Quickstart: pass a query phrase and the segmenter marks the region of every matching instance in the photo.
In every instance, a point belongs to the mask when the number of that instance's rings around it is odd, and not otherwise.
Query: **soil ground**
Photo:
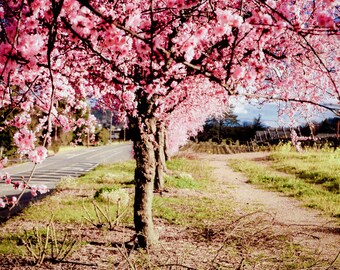
[[[230,158],[264,158],[267,153],[252,153],[229,155],[222,155],[190,154],[186,156],[197,158],[212,165],[217,188],[215,193],[201,191],[185,190],[171,190],[163,196],[189,196],[194,200],[217,197],[225,199],[226,204],[233,199],[234,216],[214,223],[207,222],[203,228],[188,228],[172,225],[161,219],[155,219],[155,225],[160,237],[160,244],[147,254],[141,251],[131,250],[130,246],[133,242],[127,243],[133,235],[133,228],[123,227],[118,227],[113,231],[104,231],[88,226],[80,228],[70,228],[88,243],[79,249],[65,262],[56,264],[48,263],[38,266],[29,266],[26,260],[13,257],[1,257],[0,264],[0,269],[111,269],[266,269],[315,269],[331,270],[340,269],[339,253],[340,249],[340,228],[335,220],[323,216],[320,212],[303,208],[299,202],[280,194],[259,189],[247,183],[247,179],[242,174],[235,172],[228,167],[227,163]],[[309,261],[312,256],[315,262],[303,267],[303,260]],[[282,250],[286,250],[288,244],[292,246],[291,253],[282,254]],[[12,225],[5,225],[0,230],[10,231]],[[307,249],[298,249],[293,245],[300,245]],[[21,227],[28,227],[33,224],[20,224]]]

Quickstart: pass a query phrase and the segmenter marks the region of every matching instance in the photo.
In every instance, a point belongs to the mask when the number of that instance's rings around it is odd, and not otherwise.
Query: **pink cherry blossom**
[[[268,25],[272,24],[272,19],[270,15],[268,14],[264,14],[261,18],[261,19],[263,23],[263,24]]]
[[[172,8],[176,6],[177,2],[177,0],[167,0],[166,3],[167,3],[167,7]]]
[[[331,16],[324,12],[321,12],[316,15],[318,23],[319,23],[320,27],[333,27],[334,25],[334,18],[331,17]]]
[[[39,194],[44,194],[50,191],[49,190],[46,185],[41,185],[35,186],[37,185],[33,185],[29,187],[30,192],[33,197],[35,197]]]
[[[4,9],[1,5],[0,7],[0,18],[1,20],[4,19]]]
[[[243,78],[245,73],[244,68],[240,66],[236,67],[232,75],[234,79],[235,78],[237,80]]]
[[[0,208],[5,208],[6,206],[6,201],[5,203],[4,199],[0,198]]]
[[[29,159],[33,162],[38,164],[42,162],[46,159],[47,155],[47,149],[41,145],[34,150],[29,153]]]
[[[45,194],[45,193],[49,192],[49,190],[47,186],[45,185],[38,185],[37,187],[37,191],[41,194]]]
[[[0,169],[5,168],[3,167],[7,164],[8,160],[8,159],[9,158],[5,157],[1,159],[0,162]]]
[[[191,62],[192,58],[193,59],[195,55],[195,48],[193,46],[189,46],[191,47],[188,47],[185,53],[185,57],[184,55],[186,61]]]
[[[38,190],[36,186],[31,186],[30,188],[30,192],[33,197],[36,197],[38,194]]]
[[[22,129],[15,133],[14,137],[14,141],[19,148],[19,151],[23,153],[27,153],[29,151],[34,148],[34,141],[36,140],[35,135],[32,131],[30,131],[25,128]]]
[[[8,122],[8,124],[14,126],[18,128],[24,128],[29,124],[31,123],[31,118],[29,114],[25,113],[23,113],[23,114],[15,116],[15,117],[12,121]]]
[[[5,175],[5,179],[4,177],[5,181],[6,184],[11,184],[12,183],[12,179],[9,174],[10,173],[6,173]]]
[[[206,37],[208,33],[208,30],[205,28],[201,28],[197,30],[194,35],[196,38],[201,39]]]
[[[217,25],[213,30],[214,35],[219,36],[221,36],[225,34],[229,35],[231,31],[231,29],[229,25]]]
[[[22,190],[26,188],[26,184],[23,182],[16,181],[11,184],[13,184],[13,188],[15,189]]]
[[[14,184],[13,185],[14,189],[22,189],[23,186],[21,182],[16,181],[12,183]]]
[[[12,205],[16,203],[17,201],[17,197],[15,196],[13,196],[10,201],[9,203]]]

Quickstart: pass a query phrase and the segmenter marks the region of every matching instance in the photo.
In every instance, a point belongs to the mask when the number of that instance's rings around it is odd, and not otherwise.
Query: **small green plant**
[[[155,197],[154,202],[154,208],[153,208],[155,217],[164,219],[171,224],[173,224],[190,227],[201,227],[207,220],[212,221],[216,221],[221,220],[225,218],[231,213],[232,209],[232,202],[224,200],[217,198],[198,197],[196,198],[192,196],[190,197],[185,197],[180,196],[176,197]]]
[[[284,143],[280,142],[277,146],[274,147],[275,151],[281,153],[285,153],[285,154],[293,152],[295,152],[295,148],[294,150],[293,148],[291,144],[292,143]]]
[[[63,176],[60,181],[57,185],[57,190],[61,190],[70,189],[76,188],[77,184],[76,182],[76,178],[71,176]]]
[[[113,204],[118,204],[118,202],[120,206],[127,206],[129,202],[129,194],[127,190],[119,188],[114,188],[116,187],[111,188],[107,187],[103,187],[96,191],[94,198],[99,201],[107,202],[111,202]]]
[[[78,239],[74,237],[70,231],[58,232],[53,221],[53,216],[50,221],[44,230],[39,230],[38,228],[34,227],[32,231],[25,231],[25,233],[21,240],[33,262],[36,265],[41,265],[44,261],[49,260],[53,263],[63,262],[72,252],[75,246],[78,242]]]
[[[210,185],[212,180],[210,176],[211,176],[211,167],[207,166],[203,167],[200,161],[193,159],[190,160],[182,158],[174,158],[167,162],[167,167],[170,172],[165,177],[166,182],[166,186],[171,187],[178,188],[201,189],[205,189]]]
[[[96,177],[96,182],[101,184],[105,184],[106,182],[106,184],[115,183],[116,180],[115,179],[117,178],[115,174],[111,173],[107,173],[103,175],[102,175],[97,178]]]
[[[195,188],[199,185],[198,184],[192,176],[191,174],[183,172],[179,173],[173,173],[169,175],[165,175],[166,185],[171,187],[178,188],[188,188],[190,189]]]
[[[134,176],[135,162],[133,161],[129,161],[125,162],[109,164],[102,164],[98,166],[92,171],[83,176],[79,177],[76,182],[80,185],[82,189],[98,189],[109,185],[129,187],[132,187],[134,183],[133,180]]]

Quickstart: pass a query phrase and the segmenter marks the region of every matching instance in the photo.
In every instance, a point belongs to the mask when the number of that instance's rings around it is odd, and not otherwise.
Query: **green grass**
[[[92,204],[96,191],[105,190],[133,188],[135,183],[133,179],[135,164],[133,160],[128,162],[100,165],[96,169],[77,179],[68,177],[64,178],[57,187],[57,191],[54,196],[50,196],[26,209],[20,218],[28,221],[41,222],[53,214],[55,222],[66,223],[76,223],[80,224],[84,222],[84,207],[88,210],[92,217],[95,217],[95,212]],[[180,188],[203,189],[212,181],[208,178],[211,170],[202,167],[199,161],[191,161],[183,159],[174,159],[168,163],[168,167],[171,172],[166,178],[166,187]],[[131,210],[126,218],[126,222],[132,222],[132,195],[130,201]],[[106,201],[98,200],[98,205],[105,208]],[[58,194],[62,191],[68,191],[68,193],[63,192],[61,196]],[[113,212],[116,206],[111,205]]]
[[[126,162],[100,165],[90,172],[83,176],[76,179],[68,178],[63,179],[58,185],[57,189],[86,189],[90,190],[103,188],[108,187],[130,188],[134,186],[134,177],[135,161],[128,161]]]
[[[86,212],[85,210],[86,208],[90,215],[94,219],[96,219],[96,215],[92,201],[94,201],[93,194],[92,192],[87,195],[90,197],[84,198],[80,197],[78,198],[73,195],[67,196],[63,195],[62,198],[57,195],[45,199],[43,203],[39,203],[28,208],[24,211],[24,215],[19,216],[21,220],[35,222],[44,222],[53,215],[56,222],[66,224],[78,224],[80,225],[85,223]],[[97,204],[104,209],[107,203],[99,201],[98,200]],[[114,204],[111,207],[113,214],[116,208]],[[130,219],[130,221],[132,217],[132,213]]]
[[[278,191],[299,199],[303,202],[305,206],[321,210],[327,215],[334,217],[340,217],[340,196],[339,192],[340,174],[340,152],[322,151],[312,151],[301,153],[292,152],[285,149],[282,151],[277,151],[272,153],[269,157],[269,161],[264,164],[256,161],[235,159],[230,161],[230,164],[233,168],[246,174],[250,183],[257,184],[262,186],[268,189]]]
[[[82,224],[86,215],[84,208],[90,213],[91,217],[95,218],[95,211],[92,203],[96,191],[107,188],[108,189],[117,189],[122,188],[124,189],[133,187],[134,164],[133,160],[128,162],[112,164],[100,165],[92,171],[81,177],[77,178],[67,177],[62,180],[57,187],[56,191],[53,196],[49,196],[43,200],[25,209],[22,215],[20,215],[20,219],[28,221],[40,222],[45,220],[53,214],[55,222],[66,223],[73,223]],[[98,200],[97,203],[100,207],[105,207],[108,203],[102,200]],[[126,219],[126,221],[132,222],[132,209]],[[115,212],[115,205],[109,205],[113,212]],[[132,198],[130,198],[130,204],[132,205]]]
[[[279,171],[285,172],[291,174],[295,174],[299,178],[309,183],[318,185],[332,193],[336,194],[340,194],[340,151],[318,152],[311,151],[313,152],[295,153],[279,152],[273,153],[270,157],[270,159],[273,163],[273,168]]]
[[[53,195],[45,198],[35,203],[28,207],[18,216],[12,218],[9,222],[16,224],[23,222],[28,222],[34,224],[44,224],[53,216],[54,222],[68,226],[76,225],[77,227],[82,226],[91,226],[86,220],[87,215],[86,210],[94,221],[98,221],[93,204],[95,192],[104,188],[126,188],[133,187],[134,162],[131,161],[122,163],[103,165],[99,166],[94,170],[82,177],[78,178],[67,177],[62,180]],[[20,255],[24,254],[25,248],[20,244],[20,240],[23,236],[20,232],[20,228],[18,228],[18,233],[12,232],[1,235],[0,240],[0,254],[5,254]],[[132,202],[132,196],[130,196],[130,208],[120,222],[131,225],[133,221]],[[104,210],[108,206],[108,202],[98,199],[95,203]],[[114,217],[117,208],[115,204],[110,204],[110,211]]]
[[[20,240],[23,236],[23,234],[21,233],[17,233],[13,234],[8,234],[1,236],[0,237],[0,255],[10,255],[8,254],[21,256],[25,253],[25,249],[21,244],[21,240]]]
[[[154,217],[161,218],[167,220],[170,224],[174,224],[194,228],[198,228],[204,226],[207,222],[211,222],[211,223],[227,218],[227,216],[231,214],[232,210],[232,203],[221,199],[215,198],[199,197],[195,199],[194,197],[189,197],[155,197],[154,202]]]
[[[211,172],[211,168],[205,164],[203,167],[201,161],[195,160],[190,160],[183,158],[175,158],[167,162],[167,167],[170,172],[165,176],[165,183],[166,187],[180,188],[197,189],[201,190],[206,189],[213,180],[210,178]]]

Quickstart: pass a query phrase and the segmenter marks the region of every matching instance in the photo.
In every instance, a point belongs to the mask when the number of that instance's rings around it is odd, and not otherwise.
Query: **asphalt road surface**
[[[45,185],[50,189],[50,193],[54,189],[61,178],[69,176],[76,177],[80,176],[93,169],[99,164],[108,163],[112,163],[124,161],[131,159],[131,151],[132,147],[131,143],[123,143],[97,147],[83,148],[61,153],[49,157],[41,164],[37,166],[29,185]],[[8,167],[2,170],[2,173],[8,172],[14,180],[20,180],[23,178],[28,179],[30,175],[34,165],[32,162],[28,162]],[[25,194],[17,207],[10,212],[5,209],[0,209],[0,220],[7,219],[11,214],[21,210],[23,208],[33,199],[35,200],[40,198],[43,196],[32,198],[30,191],[26,191]],[[9,198],[20,195],[20,190],[14,190],[12,185],[8,185],[4,183],[0,183],[0,196],[2,199],[5,195]]]

